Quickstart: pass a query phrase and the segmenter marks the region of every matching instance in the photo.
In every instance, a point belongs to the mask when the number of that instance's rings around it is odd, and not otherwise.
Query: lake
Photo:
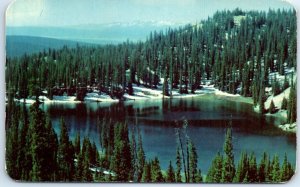
[[[279,154],[281,161],[287,152],[289,161],[294,165],[296,162],[296,135],[283,132],[274,125],[275,119],[271,117],[262,117],[253,111],[251,104],[235,101],[235,99],[227,100],[222,97],[215,97],[211,94],[197,97],[178,99],[163,99],[140,101],[129,101],[117,103],[98,103],[94,102],[86,103],[62,103],[42,104],[41,107],[44,111],[48,112],[52,120],[55,131],[59,134],[59,121],[62,116],[67,124],[71,138],[74,138],[77,132],[80,132],[82,138],[87,135],[100,149],[99,142],[99,135],[96,123],[98,117],[102,118],[106,116],[123,121],[127,121],[130,129],[135,125],[140,129],[143,141],[143,145],[147,159],[157,157],[159,158],[162,168],[166,170],[170,159],[175,167],[176,147],[177,147],[175,129],[183,120],[187,120],[189,124],[187,129],[187,133],[189,137],[194,143],[196,147],[198,156],[198,167],[206,174],[212,160],[218,151],[222,152],[226,128],[232,125],[235,162],[237,164],[242,151],[253,152],[256,154],[258,164],[264,151],[272,155]]]

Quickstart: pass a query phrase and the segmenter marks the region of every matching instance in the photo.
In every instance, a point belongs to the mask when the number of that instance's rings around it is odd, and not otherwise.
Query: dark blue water
[[[242,151],[255,152],[259,163],[260,158],[264,151],[268,152],[271,155],[278,154],[282,160],[284,155],[288,153],[288,158],[294,165],[296,162],[296,140],[295,135],[287,134],[279,130],[274,124],[274,118],[264,119],[254,112],[250,104],[226,100],[209,96],[200,96],[202,97],[181,99],[163,100],[133,101],[113,104],[107,103],[47,104],[42,105],[43,109],[48,112],[53,122],[53,125],[57,133],[59,133],[59,119],[63,116],[68,126],[70,135],[72,139],[79,131],[82,137],[87,136],[99,146],[99,135],[96,123],[97,118],[109,117],[115,120],[127,121],[130,129],[136,124],[142,134],[144,150],[148,159],[156,156],[159,158],[162,168],[166,169],[170,159],[175,163],[177,140],[174,128],[179,127],[183,120],[188,120],[187,135],[193,141],[196,146],[199,159],[198,165],[204,174],[207,172],[213,158],[218,151],[222,152],[226,128],[232,125],[233,133],[234,156],[237,163]]]

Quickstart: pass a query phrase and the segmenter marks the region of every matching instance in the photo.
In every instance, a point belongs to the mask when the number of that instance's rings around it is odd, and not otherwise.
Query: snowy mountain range
[[[157,31],[164,31],[169,28],[176,28],[185,24],[181,23],[176,23],[168,21],[135,21],[128,23],[118,22],[103,24],[90,24],[59,27],[46,26],[44,27],[40,26],[8,27],[6,29],[6,35],[19,35],[26,36],[43,37],[76,41],[83,42],[93,43],[98,44],[107,44],[109,43],[114,44],[126,41],[128,39],[131,41],[144,41],[149,35],[150,32]]]

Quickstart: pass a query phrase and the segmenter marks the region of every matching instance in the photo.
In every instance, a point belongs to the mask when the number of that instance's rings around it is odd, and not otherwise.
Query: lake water
[[[289,160],[292,164],[296,164],[296,139],[295,135],[288,134],[283,132],[274,126],[275,121],[272,117],[263,118],[254,112],[250,104],[229,100],[219,97],[214,97],[210,95],[206,95],[192,98],[160,100],[134,101],[129,101],[122,103],[69,103],[43,104],[41,107],[48,112],[53,122],[54,129],[59,133],[59,121],[62,116],[65,120],[69,129],[70,137],[73,138],[79,131],[82,137],[87,136],[99,146],[99,136],[96,122],[98,117],[110,116],[112,118],[128,122],[130,130],[136,123],[142,135],[144,150],[148,159],[156,156],[159,158],[162,168],[166,169],[170,159],[175,167],[176,146],[177,148],[175,130],[176,126],[175,121],[181,123],[185,118],[189,123],[186,133],[196,146],[199,159],[198,165],[204,174],[207,172],[212,160],[218,151],[222,152],[224,139],[226,130],[231,121],[233,132],[233,140],[235,161],[236,165],[242,151],[253,152],[256,154],[259,163],[262,154],[265,151],[272,155],[279,154],[281,161],[286,152]]]

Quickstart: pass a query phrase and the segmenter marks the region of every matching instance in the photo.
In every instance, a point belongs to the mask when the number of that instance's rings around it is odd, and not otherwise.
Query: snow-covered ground
[[[270,115],[275,117],[287,119],[287,110],[283,110],[281,109],[283,98],[289,99],[290,89],[292,88],[287,88],[287,89],[283,91],[283,92],[276,96],[272,95],[268,97],[264,104],[265,105],[265,109],[268,110],[270,106],[271,101],[273,100],[275,106],[278,110],[277,112],[273,114],[268,113],[265,115]],[[293,124],[288,124],[278,125],[279,128],[283,130],[283,131],[296,133],[297,129],[297,127],[296,123],[291,123]],[[253,110],[258,111],[259,106],[258,106]]]
[[[274,104],[276,108],[281,109],[282,102],[283,98],[284,98],[288,99],[289,97],[290,92],[290,88],[287,88],[287,89],[283,91],[283,92],[276,96],[271,95],[269,98],[268,96],[268,98],[264,104],[265,104],[265,109],[268,110],[270,106],[271,101],[273,100]]]
[[[51,100],[45,96],[39,96],[39,101],[45,103],[53,103],[57,102],[62,103],[77,103],[81,101],[77,101],[75,96],[53,96],[53,99]],[[36,100],[35,97],[31,97],[31,98],[16,100],[19,101],[20,103],[31,104],[35,103]]]
[[[294,123],[290,124],[279,125],[278,127],[283,130],[289,132],[291,132],[296,133],[297,131],[297,125],[295,121]]]
[[[98,92],[94,92],[90,93],[87,93],[86,97],[83,99],[86,101],[104,102],[117,102],[120,101],[116,99],[112,99],[109,95],[105,94],[101,94]]]
[[[164,96],[163,94],[162,87],[158,87],[158,89],[153,89],[142,86],[133,85],[134,94],[132,95],[124,94],[124,98],[130,100],[145,100],[152,99],[171,98],[169,97],[176,98],[184,98],[195,97],[201,95],[208,94],[212,94],[224,96],[228,96],[232,97],[241,96],[236,94],[237,95],[227,93],[214,88],[214,85],[201,85],[203,86],[202,89],[196,90],[194,94],[188,93],[190,94],[180,94],[178,89],[173,89],[172,92],[171,96]]]
[[[179,93],[179,89],[173,89],[172,92],[171,96],[165,96],[163,95],[162,86],[158,86],[157,89],[145,88],[147,87],[142,86],[138,86],[134,84],[133,86],[134,94],[130,95],[126,93],[122,96],[125,100],[126,101],[145,100],[149,100],[167,98],[185,98],[194,97],[206,94],[214,94],[219,96],[236,97],[241,95],[235,94],[237,95],[227,93],[214,88],[214,85],[202,85],[202,89],[200,89],[196,90],[194,94],[188,93],[190,94],[181,94]],[[85,96],[84,101],[89,102],[119,102],[119,100],[117,99],[113,99],[108,95],[104,93],[100,93],[99,91],[95,90],[91,93],[87,93],[86,98]],[[45,96],[40,96],[39,99],[41,102],[48,103],[58,102],[62,103],[66,102],[68,103],[72,102],[73,103],[77,103],[81,101],[77,101],[75,96],[53,96],[52,100],[49,99]],[[25,102],[24,99],[18,100],[20,102],[24,102],[27,104],[32,104],[35,102],[35,98],[29,98],[25,99]]]

